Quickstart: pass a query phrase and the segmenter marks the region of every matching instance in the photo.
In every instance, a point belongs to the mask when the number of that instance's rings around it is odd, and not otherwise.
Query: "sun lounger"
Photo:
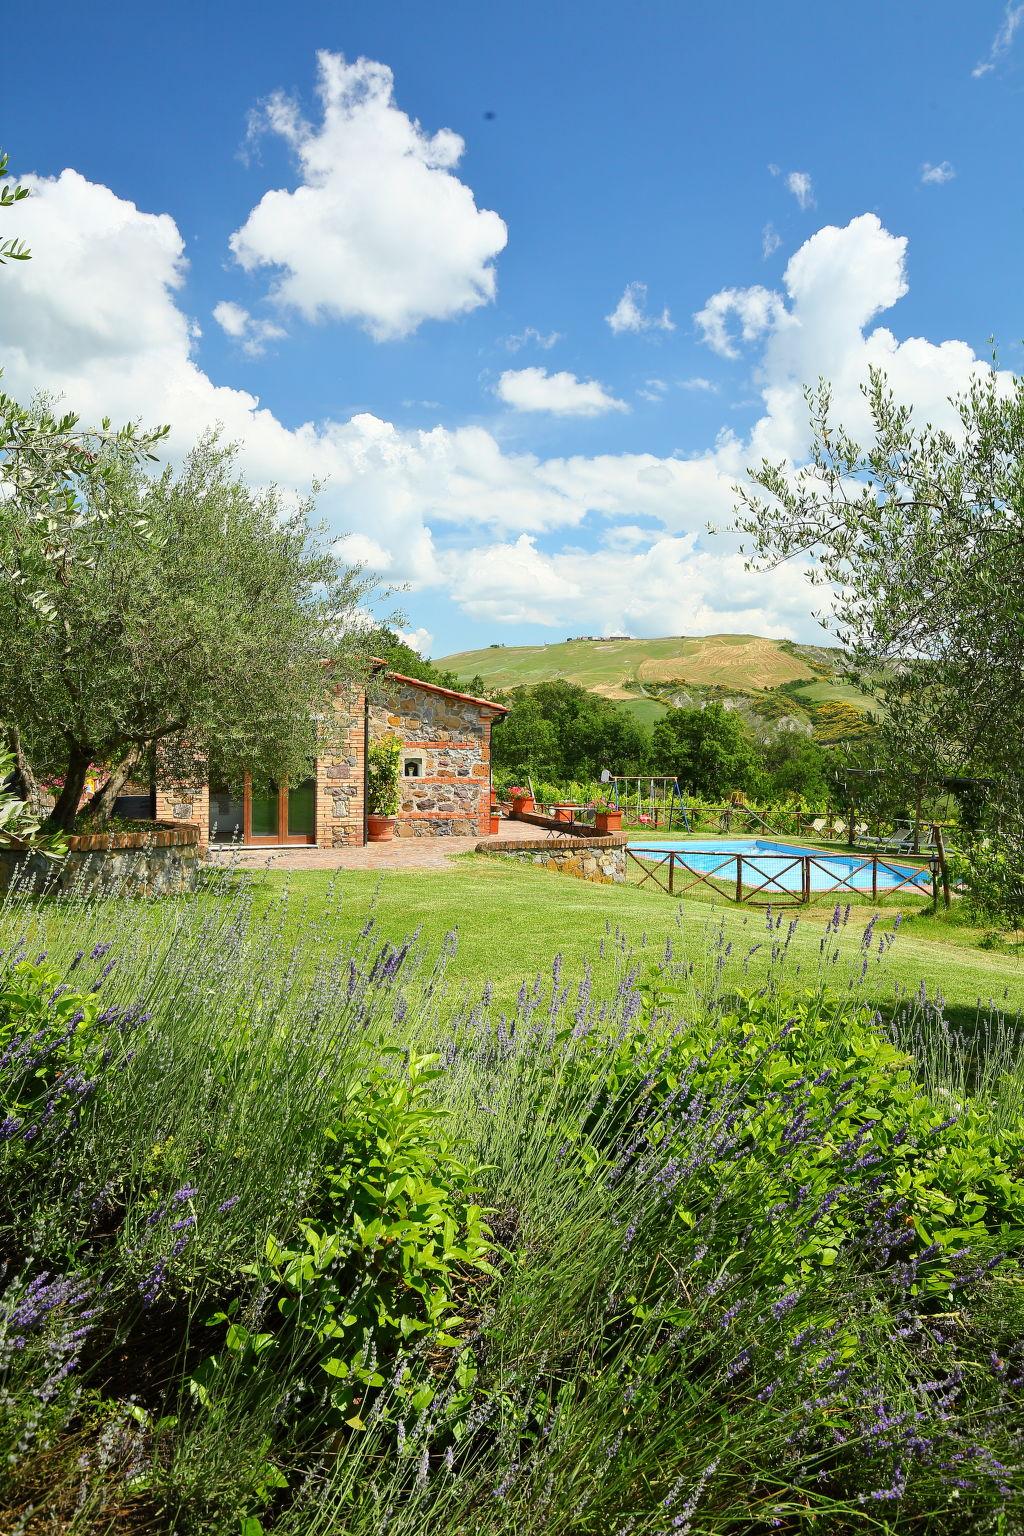
[[[888,838],[865,839],[865,846],[869,847],[879,853],[896,855],[909,853],[913,850],[914,832],[909,828]]]

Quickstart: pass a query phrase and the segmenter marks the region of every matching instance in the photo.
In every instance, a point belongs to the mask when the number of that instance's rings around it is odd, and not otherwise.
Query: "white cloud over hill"
[[[898,394],[935,422],[951,424],[947,398],[985,366],[964,342],[898,338],[874,321],[907,291],[906,240],[887,231],[873,213],[818,231],[790,258],[782,291],[728,288],[709,298],[702,312],[715,317],[708,338],[728,355],[749,350],[762,400],[761,415],[745,438],[723,431],[705,452],[685,459],[638,452],[551,456],[510,450],[484,425],[405,429],[371,414],[288,426],[249,392],[216,384],[198,363],[199,330],[181,304],[186,267],[182,237],[170,215],[148,213],[69,169],[53,180],[28,179],[33,195],[19,206],[18,234],[32,246],[33,260],[4,269],[0,351],[5,386],[22,399],[41,388],[58,393],[86,418],[172,423],[171,454],[180,455],[211,422],[240,444],[242,469],[252,480],[305,491],[314,477],[327,483],[319,506],[350,554],[396,580],[444,593],[468,614],[492,622],[532,620],[569,632],[625,629],[640,634],[746,629],[768,634],[813,633],[807,590],[795,568],[770,576],[745,573],[733,539],[705,537],[705,524],[730,520],[732,485],[749,463],[803,454],[807,435],[802,385],[825,373],[834,383],[837,416],[855,432],[864,428],[864,407],[859,390],[871,361],[885,367]]]

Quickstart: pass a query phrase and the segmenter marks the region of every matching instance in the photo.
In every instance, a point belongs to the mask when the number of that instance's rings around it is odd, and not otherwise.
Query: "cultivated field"
[[[489,689],[506,689],[559,679],[576,683],[603,696],[621,701],[635,695],[637,684],[659,690],[665,683],[678,681],[696,688],[734,689],[744,693],[768,692],[787,684],[805,685],[808,703],[838,701],[862,704],[861,696],[838,678],[831,679],[821,671],[841,659],[836,651],[751,635],[715,635],[711,636],[610,640],[571,640],[539,646],[497,646],[440,657],[438,663],[465,678],[480,676]],[[652,701],[647,712],[660,711],[663,705]]]

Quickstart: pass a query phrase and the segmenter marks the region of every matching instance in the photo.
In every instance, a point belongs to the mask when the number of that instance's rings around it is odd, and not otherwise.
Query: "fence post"
[[[949,909],[951,903],[951,897],[949,873],[942,830],[938,823],[933,823],[933,832],[942,886],[944,906]]]
[[[809,904],[811,892],[811,859],[809,855],[804,855],[802,859],[802,884],[801,895],[803,904]]]
[[[872,899],[877,901],[878,891],[878,856],[876,854],[872,856]]]
[[[937,913],[939,900],[939,880],[938,861],[934,854],[931,860],[932,889],[933,911]]]
[[[669,856],[668,893],[672,896],[674,888],[674,863],[676,855],[674,850],[670,850]]]
[[[737,903],[742,903],[742,890],[743,886],[742,873],[742,854],[736,854],[736,888],[735,899]]]

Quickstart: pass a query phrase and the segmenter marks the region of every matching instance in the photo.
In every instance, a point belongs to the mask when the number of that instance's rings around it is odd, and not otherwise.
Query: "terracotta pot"
[[[367,836],[368,842],[375,843],[392,841],[394,837],[395,817],[369,814],[367,818]]]
[[[497,835],[499,831],[499,818],[495,811],[491,813],[489,820],[489,835]]]
[[[512,798],[512,814],[517,815],[534,813],[534,801],[531,795]]]
[[[601,834],[615,833],[621,831],[622,817],[621,809],[614,810],[598,811],[595,816],[595,827],[597,832]]]
[[[575,805],[571,803],[556,803],[553,807],[554,819],[559,822],[572,822],[574,819]]]

